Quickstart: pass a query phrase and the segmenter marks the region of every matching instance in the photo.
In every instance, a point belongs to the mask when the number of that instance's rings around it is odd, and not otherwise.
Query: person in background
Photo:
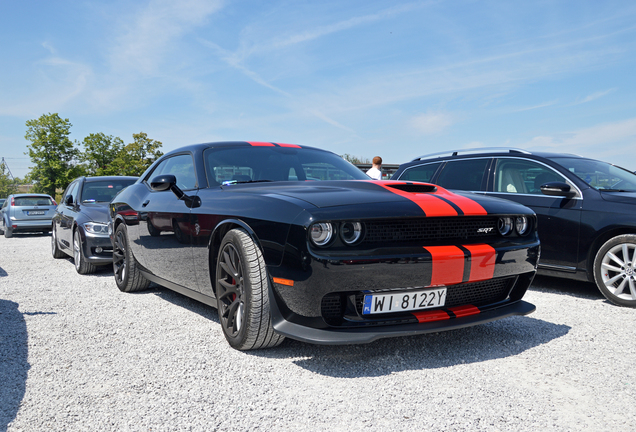
[[[379,156],[375,156],[372,161],[373,167],[366,172],[368,176],[375,180],[381,180],[382,178],[381,168],[382,164],[382,158]]]

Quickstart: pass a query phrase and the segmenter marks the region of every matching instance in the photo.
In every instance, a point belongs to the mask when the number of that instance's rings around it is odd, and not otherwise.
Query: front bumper
[[[89,235],[83,232],[84,236],[83,246],[85,259],[90,263],[98,265],[112,263],[113,247],[109,236],[103,236]]]
[[[539,241],[518,245],[506,245],[490,249],[490,254],[480,254],[483,249],[470,245],[448,249],[459,252],[439,256],[423,253],[417,256],[356,261],[345,259],[323,259],[310,252],[300,257],[306,264],[301,268],[285,265],[268,268],[272,278],[270,304],[274,329],[279,333],[294,339],[321,344],[338,344],[367,343],[380,338],[411,335],[450,330],[480,324],[515,315],[526,315],[536,310],[533,305],[521,300],[534,278],[539,254]],[[445,286],[448,292],[445,307],[420,311],[363,316],[361,304],[363,296],[368,293],[407,292],[435,286]],[[284,278],[292,279],[294,284],[285,284]]]

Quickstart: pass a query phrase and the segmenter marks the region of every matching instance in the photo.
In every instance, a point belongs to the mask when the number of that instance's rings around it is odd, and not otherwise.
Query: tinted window
[[[407,169],[401,174],[399,180],[412,181],[430,182],[433,176],[442,162],[428,164],[415,166]]]
[[[237,146],[233,147],[219,147],[206,150],[204,155],[208,179],[211,186],[225,183],[229,184],[239,182],[263,181],[350,180],[369,180],[369,178],[356,167],[333,153],[312,149],[289,147],[268,147]]]
[[[183,190],[196,189],[196,181],[194,165],[192,156],[189,154],[181,154],[165,159],[146,177],[146,181],[162,174],[170,174],[175,175],[178,187]]]
[[[76,197],[77,195],[79,182],[75,181],[68,186],[66,191],[62,200],[63,204],[67,202],[67,197],[71,196],[72,197]]]
[[[588,184],[593,187],[600,190],[607,190],[636,191],[636,174],[610,164],[604,162],[593,160],[577,158],[568,158],[556,157],[550,159],[564,167]]]
[[[532,161],[517,159],[499,159],[496,166],[494,192],[531,194],[542,195],[540,186],[545,183],[555,181],[568,182],[563,176],[546,166]]]
[[[85,182],[83,188],[81,197],[82,203],[93,202],[109,202],[124,188],[134,183],[135,179],[117,179],[115,180],[105,180]]]
[[[54,205],[53,201],[50,197],[42,196],[24,196],[22,197],[15,197],[14,201],[16,206],[32,206],[39,205],[37,206],[43,205],[45,206]]]
[[[467,159],[465,160],[457,160],[447,162],[441,173],[436,181],[436,183],[445,188],[450,189],[455,189],[471,191],[478,191],[482,190],[481,184],[485,170],[490,159]]]

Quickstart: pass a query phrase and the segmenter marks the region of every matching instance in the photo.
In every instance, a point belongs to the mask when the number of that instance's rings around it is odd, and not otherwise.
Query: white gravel
[[[539,277],[525,298],[537,306],[537,312],[467,329],[417,337],[389,339],[358,346],[316,346],[288,340],[275,349],[245,353],[231,349],[222,335],[216,310],[156,285],[144,293],[126,294],[117,290],[109,267],[92,276],[78,276],[70,259],[54,260],[50,254],[50,236],[18,235],[11,239],[0,238],[0,431],[92,431],[96,430],[143,431],[219,430],[226,431],[403,431],[407,430],[482,431],[636,431],[636,310],[612,306],[590,284]]]

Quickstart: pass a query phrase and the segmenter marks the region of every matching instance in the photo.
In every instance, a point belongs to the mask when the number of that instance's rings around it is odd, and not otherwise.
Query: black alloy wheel
[[[222,328],[227,340],[232,347],[239,350],[246,350],[273,347],[282,343],[284,337],[274,332],[271,322],[268,291],[269,287],[269,280],[261,252],[245,230],[237,228],[228,232],[222,240],[218,257],[216,269],[217,280],[216,287],[216,292],[219,316]]]
[[[131,250],[130,250],[126,226],[122,223],[116,227],[114,238],[113,261],[113,269],[116,283],[121,292],[133,292],[147,289],[150,283],[141,273],[136,260]]]

